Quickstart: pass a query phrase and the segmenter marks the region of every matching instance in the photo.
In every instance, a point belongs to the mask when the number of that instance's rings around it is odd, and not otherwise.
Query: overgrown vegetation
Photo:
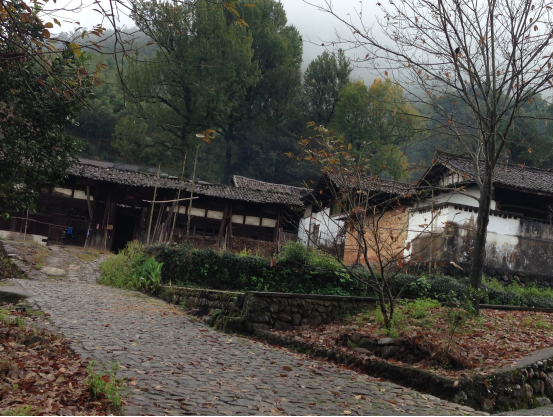
[[[350,277],[348,271],[337,261],[323,252],[296,242],[287,242],[279,256],[271,260],[243,251],[237,254],[210,249],[194,249],[190,244],[176,245],[159,244],[146,247],[137,242],[130,242],[126,248],[118,254],[107,259],[101,266],[102,275],[99,282],[105,285],[153,293],[161,284],[228,290],[285,292],[351,296],[375,296]],[[457,304],[470,312],[473,299],[478,297],[482,303],[549,308],[553,308],[553,289],[539,289],[534,283],[521,284],[515,283],[505,286],[494,279],[485,279],[483,288],[477,292],[468,292],[468,278],[455,278],[438,274],[428,275],[399,274],[389,281],[390,290],[406,299],[430,299]],[[359,275],[359,267],[354,267]]]
[[[130,241],[127,245],[118,255],[112,256],[102,263],[101,268],[101,276],[98,283],[114,287],[130,289],[135,289],[135,272],[138,266],[143,264],[146,259],[144,252],[144,246],[136,241]]]
[[[275,261],[243,252],[237,254],[210,249],[198,250],[188,244],[173,246],[162,244],[146,247],[136,242],[131,242],[123,251],[104,262],[101,267],[102,274],[99,282],[106,285],[130,289],[140,289],[147,292],[153,292],[161,284],[165,284],[227,290],[242,290],[347,295],[363,295],[364,291],[355,281],[351,280],[345,269],[336,261],[322,252],[295,242],[289,242]],[[146,277],[144,268],[152,274]]]
[[[336,261],[322,252],[297,242],[289,242],[284,246],[280,255],[273,260],[241,253],[237,254],[210,249],[202,250],[195,249],[190,245],[169,246],[164,244],[154,245],[146,249],[147,256],[154,255],[156,259],[164,264],[162,272],[162,282],[166,284],[228,290],[261,291],[322,294],[351,295],[363,295],[365,290],[351,279],[344,268]]]
[[[117,377],[119,367],[119,363],[109,363],[104,364],[104,369],[97,372],[93,369],[98,365],[96,361],[90,361],[87,367],[87,371],[88,375],[85,382],[94,399],[104,399],[110,403],[113,408],[120,408],[122,404],[122,397],[121,393],[124,383],[123,379]]]

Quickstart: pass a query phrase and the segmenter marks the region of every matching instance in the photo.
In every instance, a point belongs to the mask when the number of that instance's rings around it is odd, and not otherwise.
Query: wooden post
[[[165,203],[161,203],[160,210],[159,208],[158,214],[154,228],[154,230],[152,238],[152,242],[154,242],[156,240],[156,236],[158,236],[158,234],[161,222],[161,218],[162,218],[165,207]]]
[[[280,232],[282,216],[282,209],[279,209],[278,213],[277,222],[275,227],[274,236],[274,242],[277,246],[277,252],[281,253],[280,252]]]
[[[109,216],[111,205],[111,189],[108,193],[108,197],[106,203],[106,207],[104,217],[102,224],[104,230],[103,247],[104,254],[106,250],[107,240],[108,229],[107,229],[109,222]]]
[[[180,194],[181,190],[183,187],[183,181],[185,169],[187,154],[188,153],[185,153],[184,162],[183,160],[183,165],[180,182],[179,183],[179,188],[177,198],[177,203],[176,210],[173,215],[173,221],[170,235],[169,239],[169,243],[172,241],[175,225],[179,210],[178,200],[180,199]]]
[[[197,158],[200,144],[199,146],[198,144],[196,150],[194,166],[193,171],[192,182],[191,197],[188,209],[188,213],[187,232],[187,238],[189,235],[191,218],[192,200],[194,192],[195,186],[195,175],[197,162]]]
[[[93,220],[93,213],[90,200],[90,188],[87,184],[86,189],[86,191],[87,203],[89,215],[89,222],[87,230],[87,235],[85,239],[84,249],[86,249],[87,244]]]
[[[151,211],[148,226],[147,241],[148,245],[150,240],[151,224],[153,216],[154,206],[157,192],[157,188],[159,180],[160,174],[160,165],[158,165],[158,170],[154,191],[153,202],[152,200]]]
[[[28,207],[26,210],[25,230],[24,231],[24,241],[26,241],[27,227],[29,213],[28,212]]]
[[[220,246],[222,245],[224,237],[225,237],[225,228],[227,223],[228,211],[228,202],[225,206],[223,217],[221,221],[218,235],[217,240],[217,245]]]
[[[229,238],[228,249],[231,253],[232,252],[233,246],[232,241],[233,237],[232,230],[232,204],[231,202],[229,209],[229,213],[228,232],[228,240]]]

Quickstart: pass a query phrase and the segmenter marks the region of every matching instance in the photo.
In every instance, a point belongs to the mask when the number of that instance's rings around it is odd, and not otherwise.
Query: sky
[[[349,33],[345,26],[333,16],[314,7],[301,0],[281,0],[287,15],[288,23],[295,26],[299,31],[304,41],[303,64],[304,68],[318,55],[326,49],[332,50],[332,47],[328,48],[329,43],[336,39],[336,32],[344,35]],[[354,0],[335,0],[332,7],[341,16],[348,17],[348,13],[352,16],[356,16],[355,11],[362,3],[365,11],[365,15],[369,15],[368,19],[373,18],[377,0],[364,1]],[[82,27],[90,28],[95,24],[99,23],[99,14],[93,10],[94,5],[78,13],[66,14],[69,18],[75,21],[79,21]],[[352,78],[365,80],[365,82],[372,82],[373,76],[365,69],[355,69],[352,74]],[[132,20],[125,16],[120,16],[119,25],[133,26]],[[65,4],[75,7],[80,4],[80,0],[65,0]],[[323,5],[325,0],[308,0],[312,3]],[[107,6],[109,1],[103,0],[98,1]],[[59,0],[55,6],[59,7],[64,2]],[[87,5],[93,2],[82,0]],[[323,42],[327,47],[321,46]],[[350,57],[354,55],[349,52]]]

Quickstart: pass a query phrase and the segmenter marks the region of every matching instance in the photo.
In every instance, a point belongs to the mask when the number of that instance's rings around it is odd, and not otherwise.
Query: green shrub
[[[146,258],[144,254],[144,246],[136,240],[128,243],[126,247],[118,255],[112,256],[102,263],[101,268],[101,275],[98,283],[114,287],[129,289],[135,289],[135,271],[137,267],[145,262]]]
[[[161,285],[161,271],[163,264],[156,261],[154,257],[151,257],[142,264],[136,266],[134,273],[134,288],[147,293],[154,293]]]
[[[321,252],[297,242],[290,242],[284,246],[282,253],[276,260],[276,265],[272,266],[269,259],[250,255],[244,251],[238,254],[207,249],[203,250],[195,249],[190,244],[171,246],[160,243],[146,248],[146,257],[154,256],[158,262],[163,262],[162,275],[162,282],[167,284],[226,290],[307,293],[335,295],[363,295],[363,289],[359,285],[336,260]]]

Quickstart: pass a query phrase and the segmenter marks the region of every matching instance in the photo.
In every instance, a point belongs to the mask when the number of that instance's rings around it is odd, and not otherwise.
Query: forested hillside
[[[466,123],[460,129],[471,129],[470,113],[453,101],[443,96],[443,115],[432,114],[425,107],[410,102],[402,88],[384,77],[369,85],[351,78],[352,65],[343,53],[323,52],[302,71],[302,36],[295,27],[288,25],[282,4],[274,0],[254,0],[235,4],[240,20],[228,9],[145,2],[132,14],[139,33],[132,42],[116,44],[108,31],[102,54],[89,50],[89,69],[105,63],[102,73],[104,83],[97,88],[89,109],[81,113],[68,133],[83,141],[83,156],[160,166],[165,170],[179,176],[185,154],[187,156],[186,175],[191,177],[196,148],[199,144],[197,176],[207,181],[228,183],[233,173],[272,182],[299,185],[318,176],[313,167],[297,160],[297,140],[313,135],[306,125],[310,121],[326,126],[344,135],[355,151],[364,142],[370,143],[372,174],[395,179],[413,179],[420,175],[420,166],[430,162],[435,147],[462,152],[446,135],[428,135],[427,128],[432,124],[447,123],[447,113],[467,114]],[[505,158],[509,162],[545,168],[553,167],[551,127],[540,118],[553,110],[541,97],[534,97],[523,111],[533,116],[515,127]],[[124,57],[121,53],[110,55],[106,51],[120,50],[122,45],[134,52]],[[402,168],[413,165],[413,173]],[[208,131],[202,139],[196,134]]]

